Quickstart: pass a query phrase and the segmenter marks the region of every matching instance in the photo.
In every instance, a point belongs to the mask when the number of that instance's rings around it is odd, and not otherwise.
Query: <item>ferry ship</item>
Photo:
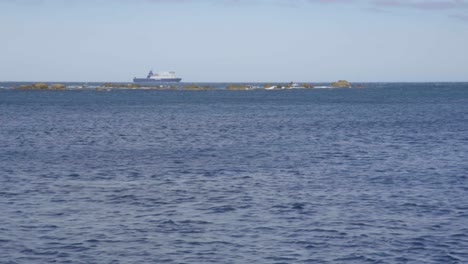
[[[176,77],[176,76],[175,72],[171,71],[172,72],[159,72],[153,73],[153,71],[150,71],[147,76],[146,78],[138,78],[134,77],[133,82],[138,83],[157,83],[164,82],[162,83],[169,82],[179,82],[183,79]]]

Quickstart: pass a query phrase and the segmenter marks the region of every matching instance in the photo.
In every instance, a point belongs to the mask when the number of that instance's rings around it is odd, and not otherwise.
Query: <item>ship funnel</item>
[[[150,72],[149,72],[147,77],[148,79],[152,77],[153,75],[153,73],[151,69]]]

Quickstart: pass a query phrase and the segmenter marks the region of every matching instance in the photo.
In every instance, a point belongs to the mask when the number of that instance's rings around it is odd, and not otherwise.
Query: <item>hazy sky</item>
[[[259,81],[304,81],[313,82],[346,79],[352,81],[468,81],[468,0],[219,0],[0,0],[0,81],[130,81],[134,76],[144,77],[148,70],[173,70],[186,81]]]

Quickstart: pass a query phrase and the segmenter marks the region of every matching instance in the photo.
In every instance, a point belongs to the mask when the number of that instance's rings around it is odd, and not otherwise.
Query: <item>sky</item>
[[[0,81],[105,81],[122,82],[131,81],[133,77],[145,77],[148,71],[174,71],[186,82],[326,82],[344,79],[354,82],[397,82],[468,81],[468,0],[0,0]]]

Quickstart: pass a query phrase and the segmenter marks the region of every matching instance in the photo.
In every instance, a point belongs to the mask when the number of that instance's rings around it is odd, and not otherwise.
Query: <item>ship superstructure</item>
[[[183,79],[177,77],[175,71],[157,72],[153,73],[153,71],[150,71],[147,76],[146,78],[135,78],[132,80],[136,83],[145,83],[166,82],[179,82]]]

